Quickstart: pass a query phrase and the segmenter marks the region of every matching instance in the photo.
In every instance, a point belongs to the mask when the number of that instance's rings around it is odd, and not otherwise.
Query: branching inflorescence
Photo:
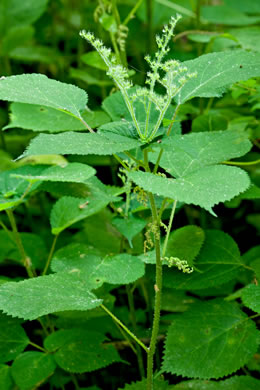
[[[133,85],[129,78],[128,70],[118,63],[115,56],[109,48],[106,48],[101,40],[95,38],[93,34],[84,30],[80,32],[81,37],[85,38],[97,51],[107,66],[107,75],[112,78],[121,92],[126,105],[133,121],[136,129],[141,140],[145,142],[150,142],[154,138],[160,127],[166,112],[170,105],[173,98],[177,95],[188,80],[197,75],[194,73],[189,73],[186,67],[182,66],[180,62],[176,60],[163,60],[170,50],[169,45],[171,39],[176,25],[181,16],[177,14],[176,18],[172,17],[168,25],[164,26],[161,36],[157,35],[156,40],[158,49],[153,60],[148,54],[145,58],[151,69],[147,74],[146,83],[150,88],[144,88],[138,87],[134,93],[130,93],[130,90]],[[144,105],[146,113],[146,119],[144,127],[139,121],[136,116],[134,104],[136,100],[141,101]],[[158,117],[155,123],[150,124],[150,114],[153,107],[159,112]],[[166,91],[164,96],[159,94],[155,91],[156,83],[164,87]]]

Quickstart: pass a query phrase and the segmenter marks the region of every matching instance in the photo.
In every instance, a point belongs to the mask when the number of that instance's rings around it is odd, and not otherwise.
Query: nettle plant
[[[4,255],[24,266],[29,279],[15,281],[5,278],[0,289],[1,329],[1,363],[13,361],[12,365],[0,365],[2,389],[12,389],[14,382],[19,389],[34,389],[49,378],[52,387],[63,388],[71,380],[80,389],[76,376],[68,377],[66,373],[79,374],[92,372],[115,362],[125,364],[113,341],[125,339],[136,355],[142,381],[124,385],[124,389],[203,389],[258,389],[259,381],[249,375],[231,375],[250,363],[257,352],[259,337],[254,318],[258,316],[260,288],[255,281],[259,276],[259,261],[256,250],[244,257],[240,256],[238,246],[228,234],[218,230],[206,230],[191,224],[172,231],[175,212],[185,204],[198,206],[216,217],[212,207],[235,197],[252,198],[260,190],[251,184],[247,172],[236,166],[242,163],[228,160],[245,155],[251,148],[248,132],[238,130],[204,131],[182,135],[178,113],[182,104],[195,97],[219,97],[235,82],[259,76],[260,54],[238,50],[211,53],[183,63],[168,58],[169,46],[178,17],[172,19],[156,39],[158,50],[153,58],[145,57],[150,67],[146,80],[147,87],[132,86],[127,70],[117,60],[114,54],[89,32],[80,33],[98,52],[107,66],[107,73],[114,81],[119,91],[104,99],[103,108],[113,121],[104,120],[104,113],[95,116],[86,109],[88,98],[86,92],[78,87],[52,80],[41,74],[27,74],[0,78],[0,98],[11,102],[11,122],[6,128],[17,127],[59,134],[41,134],[34,138],[18,161],[19,167],[2,173],[0,177],[1,200],[0,209],[5,210],[10,222],[10,229],[1,221]],[[44,244],[38,235],[18,231],[14,210],[44,191],[58,199],[50,212],[51,231],[54,237],[49,255],[45,256]],[[118,174],[124,184],[120,187],[104,185],[95,175],[97,170],[81,162],[70,162],[61,155],[89,155],[112,155],[120,165]],[[110,292],[126,284],[130,315],[115,314],[114,297]],[[55,251],[56,242],[63,231],[84,220],[85,236],[78,235]],[[30,340],[21,325],[22,320],[38,320],[41,326],[42,346]],[[142,310],[135,308],[134,294],[138,291],[143,297],[147,308],[153,309],[153,316],[145,319]],[[164,338],[164,348],[162,361],[155,372],[154,363],[157,341]],[[173,386],[164,377],[164,373],[176,375],[192,379]],[[244,287],[231,294],[236,281],[241,272],[247,275],[239,279]],[[105,237],[115,241],[114,250],[107,253]],[[85,241],[89,230],[95,238],[93,246]],[[220,295],[215,300],[204,297]],[[161,316],[162,309],[171,313]],[[106,225],[113,233],[110,237]],[[23,352],[28,345],[31,349]]]

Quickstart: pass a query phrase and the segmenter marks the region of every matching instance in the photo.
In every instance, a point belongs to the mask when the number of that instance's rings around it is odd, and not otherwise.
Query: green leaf
[[[88,65],[97,69],[100,69],[105,71],[107,70],[107,66],[104,62],[100,56],[98,52],[94,51],[87,52],[89,53],[84,54],[80,57],[81,61],[87,65]]]
[[[242,292],[242,300],[245,306],[249,307],[252,310],[258,313],[260,313],[260,287],[259,285],[251,284],[244,288]]]
[[[44,75],[40,74],[22,74],[22,75],[6,77],[0,80],[0,99],[10,101],[40,105],[57,109],[81,119],[81,112],[86,106],[88,99],[86,92],[74,85],[62,83],[58,81],[50,79]]]
[[[113,219],[112,223],[123,236],[127,238],[128,241],[131,248],[133,247],[132,240],[135,236],[143,230],[147,223],[148,222],[144,220],[139,218],[134,217],[132,214],[127,218],[121,218],[117,217]]]
[[[172,387],[172,390],[230,390],[259,390],[260,381],[252,377],[248,376],[234,376],[225,380],[216,382],[217,381],[206,381],[194,380],[182,382],[177,385]]]
[[[128,172],[128,177],[145,190],[164,197],[177,200],[184,203],[197,205],[207,210],[215,216],[212,207],[217,204],[231,199],[248,188],[250,184],[249,178],[246,172],[236,167],[224,166],[216,166],[212,165],[204,168],[196,172],[191,173],[181,178],[175,180],[144,172]]]
[[[30,390],[36,386],[38,386],[46,381],[46,379],[54,373],[56,366],[53,356],[40,352],[33,352],[29,351],[31,352],[26,352],[18,356],[13,363],[11,369],[12,375],[16,384],[22,390]]]
[[[254,24],[258,23],[260,20],[260,16],[249,16],[245,14],[237,9],[237,5],[232,9],[227,2],[227,5],[205,6],[201,7],[201,17],[211,23],[216,24],[236,26],[240,26]]]
[[[189,311],[177,316],[169,328],[166,340],[163,367],[164,371],[183,376],[203,379],[218,378],[229,375],[245,365],[256,352],[259,338],[255,323],[251,320],[240,310],[238,305],[234,303],[230,303],[220,300],[195,303]]]
[[[1,346],[0,353],[0,362],[3,363],[8,362],[12,360],[17,356],[25,349],[29,342],[29,340],[24,330],[17,319],[10,318],[0,313],[0,342]]]
[[[0,288],[0,309],[8,314],[25,319],[32,320],[44,315],[59,311],[72,310],[89,310],[98,306],[103,301],[96,298],[94,294],[89,291],[89,287],[84,280],[80,279],[77,275],[64,273],[59,273],[54,275],[42,276],[16,283],[12,282],[3,284]]]
[[[50,220],[53,234],[58,234],[73,224],[94,214],[106,207],[108,203],[116,198],[112,196],[107,196],[103,193],[91,193],[89,197],[83,198],[77,198],[66,196],[59,199],[52,208]]]
[[[130,384],[126,384],[124,388],[118,388],[118,390],[144,390],[146,387],[147,381],[148,380],[144,379],[140,382],[133,382]],[[155,378],[154,381],[153,385],[154,390],[166,390],[169,388],[168,383],[168,382],[161,379],[159,378]]]
[[[215,131],[226,130],[228,126],[228,121],[226,117],[219,114],[203,114],[195,118],[192,122],[192,132],[210,132]],[[239,134],[239,133],[236,132],[238,138]],[[233,140],[231,140],[231,145],[233,142]],[[241,139],[242,137],[242,131],[241,133]],[[229,133],[225,135],[230,135],[230,133]],[[235,135],[235,133],[232,134]]]
[[[17,178],[12,175],[19,174],[30,174],[34,173],[36,174],[42,172],[42,166],[27,166],[23,166],[19,168],[7,171],[0,173],[0,211],[16,206],[20,203],[26,200],[28,195],[30,195],[39,185],[39,183],[36,183],[30,186],[27,181],[22,178]]]
[[[74,162],[75,163],[68,163],[64,166],[55,166],[49,167],[45,169],[39,174],[34,174],[32,171],[32,174],[13,174],[13,176],[19,178],[33,182],[36,181],[67,182],[84,183],[91,177],[95,175],[96,171],[95,169],[85,164],[78,163]]]
[[[7,33],[2,40],[1,51],[1,55],[8,55],[14,49],[24,44],[32,39],[34,34],[34,30],[32,26],[18,26],[10,29]]]
[[[199,227],[193,225],[189,225],[175,230],[170,234],[166,252],[166,257],[176,257],[182,260],[186,260],[190,266],[192,265],[194,260],[198,255],[204,242],[205,238],[205,234],[203,230]]]
[[[55,49],[47,46],[35,45],[30,46],[26,46],[22,46],[14,48],[10,53],[9,56],[16,61],[32,63],[35,62],[40,62],[44,64],[53,64],[54,62],[57,64],[61,64],[63,60],[59,52]]]
[[[58,111],[50,107],[21,103],[12,103],[10,107],[11,111],[10,117],[11,121],[8,125],[4,127],[4,130],[17,127],[19,128],[28,129],[35,131],[47,131],[52,133],[64,131],[85,131],[86,129],[85,125],[76,118],[68,115],[62,111]],[[90,127],[95,128],[109,121],[109,118],[105,112],[101,111],[95,111],[91,112],[83,112],[82,117],[84,120]]]
[[[110,140],[107,136],[100,134],[86,133],[82,134],[73,132],[68,132],[56,135],[46,134],[41,134],[32,140],[28,148],[20,157],[35,155],[62,154],[89,155],[87,154],[108,155],[136,148],[142,144],[138,140],[130,139],[126,137],[118,135],[116,140]]]
[[[6,390],[12,390],[13,388],[13,381],[11,376],[11,372],[10,366],[0,364],[0,388]]]
[[[215,230],[205,230],[205,240],[203,246],[194,262],[196,269],[190,274],[184,274],[174,269],[171,269],[166,272],[164,278],[164,286],[184,290],[193,290],[211,288],[225,283],[235,278],[243,264],[238,247],[234,240],[227,234],[221,231]]]
[[[177,96],[176,101],[181,104],[190,99],[196,97],[220,97],[227,89],[231,85],[236,82],[254,77],[258,77],[260,74],[260,55],[257,53],[251,53],[246,51],[240,50],[227,51],[216,53],[205,54],[193,60],[184,62],[183,65],[187,68],[189,72],[197,72],[197,77],[188,81]],[[218,7],[209,7],[213,9]]]
[[[246,2],[243,0],[224,0],[224,4],[225,3],[229,5],[233,8],[237,9],[242,12],[244,12],[250,14],[260,14],[260,4],[258,0],[247,0]]]
[[[183,177],[190,173],[198,170],[207,165],[211,165],[222,162],[226,160],[242,156],[248,152],[251,148],[251,144],[246,133],[234,131],[217,131],[213,132],[209,132],[193,133],[182,136],[174,136],[162,141],[160,145],[164,150],[162,157],[159,165],[172,175],[176,177]],[[155,163],[158,157],[158,153],[155,154],[151,153],[150,160]]]
[[[22,2],[15,0],[8,0],[8,2],[5,0],[0,0],[0,35],[3,36],[4,32],[8,31],[9,29],[13,27],[32,24],[34,22],[40,17],[45,10],[47,5],[48,0],[37,0],[37,4],[34,0],[25,0]]]
[[[127,284],[135,281],[144,275],[144,263],[137,257],[126,254],[121,254],[113,256],[108,256],[103,258],[93,255],[88,247],[83,244],[74,243],[58,250],[54,255],[51,267],[54,272],[66,271],[75,272],[79,272],[85,280],[90,280],[90,283],[94,285],[97,283],[100,285],[105,282],[113,284]]]
[[[259,45],[260,33],[260,28],[255,26],[251,27],[247,27],[229,30],[230,34],[231,34],[236,38],[243,49],[256,51],[260,51]]]
[[[116,350],[112,345],[107,345],[103,343],[105,337],[103,334],[78,328],[67,330],[61,330],[53,333],[44,340],[44,347],[51,352],[55,351],[54,356],[56,362],[63,370],[75,373],[90,372],[107,366],[112,363],[122,361]]]

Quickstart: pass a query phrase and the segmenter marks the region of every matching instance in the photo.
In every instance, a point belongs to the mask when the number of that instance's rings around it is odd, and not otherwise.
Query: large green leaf
[[[255,26],[253,27],[241,28],[229,30],[229,33],[233,35],[238,41],[239,43],[242,47],[244,49],[256,51],[260,51],[259,45],[260,33],[260,28]]]
[[[51,352],[54,352],[54,356],[55,360],[60,367],[66,371],[77,373],[90,372],[104,367],[115,362],[122,361],[116,350],[112,345],[105,345],[103,342],[105,338],[104,334],[78,328],[67,330],[60,330],[53,333],[44,340],[44,347]]]
[[[102,258],[94,255],[90,253],[90,249],[86,245],[74,243],[62,248],[56,252],[53,258],[51,267],[54,272],[67,271],[78,272],[82,274],[87,280],[91,280],[94,285],[97,281],[100,284],[104,282],[115,284],[126,284],[135,281],[144,275],[144,263],[137,257],[126,254],[119,254],[115,256],[109,256]]]
[[[13,388],[13,381],[11,375],[11,371],[10,366],[0,364],[0,388],[6,390],[12,390]]]
[[[39,352],[33,352],[29,351],[22,354],[17,357],[13,363],[11,369],[12,375],[16,384],[20,390],[30,390],[36,386],[38,387],[41,383],[45,382],[46,379],[54,373],[56,366],[55,362],[52,355]]]
[[[58,111],[50,107],[21,103],[12,103],[10,107],[11,112],[10,117],[11,121],[8,125],[4,127],[4,130],[17,127],[19,128],[28,129],[35,131],[47,131],[52,133],[64,131],[82,131],[87,129],[84,124],[74,117],[68,115],[62,111]],[[108,115],[102,111],[94,111],[92,112],[83,112],[82,117],[84,120],[90,127],[95,128],[109,121]]]
[[[237,7],[237,3],[234,4],[234,8],[230,7],[228,2],[226,2],[226,5],[205,6],[201,7],[201,17],[209,22],[216,24],[236,26],[240,26],[254,24],[260,22],[260,16],[249,16],[240,11]]]
[[[86,92],[74,85],[62,83],[58,81],[49,78],[41,74],[22,74],[22,75],[6,77],[0,80],[0,100],[14,101],[14,102],[34,104],[53,108],[64,112],[81,119],[81,112],[86,106],[88,99]]]
[[[39,18],[46,8],[48,0],[37,0],[37,3],[33,0],[26,0],[22,1],[12,0],[0,0],[0,35],[2,36],[8,30],[13,27],[24,25],[29,25],[35,21]]]
[[[258,0],[247,0],[246,2],[243,0],[224,0],[224,2],[225,4],[230,6],[233,8],[237,9],[242,12],[250,14],[260,14],[260,4]]]
[[[129,172],[128,177],[145,190],[158,195],[183,202],[189,204],[194,204],[206,209],[214,215],[212,207],[217,204],[231,199],[248,188],[250,184],[249,178],[246,172],[240,169],[235,167],[215,165],[205,167],[198,171],[188,174],[184,177],[175,180],[144,172]]]
[[[183,177],[190,173],[198,170],[207,165],[211,165],[222,162],[226,160],[242,156],[248,152],[251,148],[251,144],[248,139],[248,135],[244,132],[233,131],[220,131],[192,133],[181,136],[177,135],[163,140],[159,147],[164,149],[160,162],[160,166],[162,167],[173,176],[178,177]],[[149,154],[151,161],[155,163],[158,157],[158,152]]]
[[[11,282],[3,284],[0,288],[0,309],[10,315],[26,319],[32,320],[44,315],[59,311],[72,310],[88,310],[96,307],[100,305],[102,301],[89,291],[89,287],[85,281],[80,279],[78,275],[65,273],[59,273],[54,275],[42,276],[19,282]]]
[[[3,363],[13,360],[17,356],[25,349],[29,342],[29,340],[24,330],[17,319],[10,318],[0,313],[0,342],[1,346],[0,353],[0,362]]]
[[[238,247],[234,240],[227,234],[221,231],[213,230],[205,230],[205,241],[197,257],[194,261],[195,269],[191,274],[184,274],[174,269],[171,269],[164,273],[164,286],[183,290],[191,290],[211,288],[225,283],[235,278],[244,265],[240,256]]]
[[[187,68],[189,72],[197,72],[197,77],[188,81],[175,99],[180,104],[194,97],[206,97],[221,96],[226,91],[227,87],[236,82],[254,77],[258,77],[260,74],[260,54],[245,51],[241,49],[237,50],[206,54],[192,60],[184,62],[183,65]]]
[[[127,218],[121,218],[117,217],[113,219],[112,223],[123,236],[126,237],[129,243],[130,247],[133,247],[132,240],[135,236],[143,230],[147,223],[147,221],[143,219],[138,218],[134,217],[131,213]]]
[[[260,313],[260,287],[259,285],[251,284],[244,288],[242,292],[242,300],[244,304],[252,310],[256,312]]]
[[[260,381],[252,377],[248,376],[234,376],[225,380],[216,382],[217,381],[208,381],[194,380],[182,382],[179,384],[170,388],[173,390],[258,390],[260,385]]]
[[[45,181],[62,182],[66,182],[85,183],[90,177],[95,175],[96,171],[95,169],[85,164],[78,163],[68,163],[64,166],[54,166],[43,169],[41,173],[39,174],[33,172],[25,174],[13,174],[14,177],[20,178],[34,182],[35,181]]]
[[[247,363],[257,350],[259,335],[254,322],[251,320],[240,310],[238,305],[234,303],[230,303],[220,300],[195,303],[190,310],[180,315],[176,315],[176,319],[172,322],[167,335],[165,346],[163,369],[167,372],[188,377],[205,379],[218,378],[228,375],[236,371]]]
[[[86,155],[91,154],[104,155],[108,155],[136,148],[142,144],[139,141],[118,135],[116,140],[110,140],[107,136],[100,134],[67,132],[61,134],[53,135],[45,134],[41,134],[32,140],[29,146],[21,157],[35,155],[58,154],[65,154]]]

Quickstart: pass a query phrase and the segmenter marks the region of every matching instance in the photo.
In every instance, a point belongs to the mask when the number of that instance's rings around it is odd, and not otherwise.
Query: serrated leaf
[[[64,112],[74,116],[79,119],[81,119],[81,112],[86,106],[88,99],[86,92],[74,85],[62,83],[58,81],[50,79],[46,76],[41,74],[22,74],[22,75],[6,77],[0,80],[0,100],[4,100],[22,103],[26,103],[40,105],[53,108]]]
[[[217,204],[231,199],[248,188],[250,184],[249,178],[246,172],[238,168],[234,167],[219,165],[213,165],[202,168],[198,171],[188,174],[184,177],[175,180],[144,172],[128,172],[128,177],[145,190],[155,194],[189,204],[194,204],[206,209],[214,215],[212,207]]]
[[[65,273],[60,273],[53,275],[42,276],[15,283],[15,282],[6,283],[0,287],[0,309],[6,313],[16,317],[31,320],[35,319],[41,316],[55,312],[69,310],[89,310],[98,306],[102,303],[102,300],[96,298],[94,294],[89,291],[89,287],[86,282],[78,277],[77,275]]]
[[[104,155],[109,155],[127,150],[133,149],[138,147],[142,144],[138,140],[130,139],[126,137],[118,135],[116,140],[111,140],[104,135],[96,133],[84,133],[84,134],[73,132],[68,132],[56,135],[48,134],[41,134],[32,140],[29,146],[19,158],[33,155],[64,154],[87,155],[89,154]]]
[[[126,254],[121,254],[113,256],[108,256],[103,258],[93,255],[87,245],[74,243],[58,250],[54,255],[51,267],[54,272],[67,271],[79,272],[82,276],[85,274],[84,279],[90,280],[93,284],[98,283],[100,284],[105,282],[113,284],[128,284],[138,279],[144,275],[144,263],[137,257]]]
[[[181,136],[174,136],[163,141],[160,145],[164,150],[159,165],[172,175],[176,177],[181,177],[198,170],[207,165],[211,165],[219,163],[232,158],[240,157],[247,153],[251,148],[251,144],[248,139],[248,135],[243,132],[233,131],[217,131],[196,133],[192,133]],[[158,152],[150,154],[150,158],[153,163],[155,163],[158,157]]]
[[[250,285],[249,285],[242,290],[242,300],[245,306],[249,307],[252,310],[258,313],[260,313],[260,286],[258,285],[252,284]]]
[[[33,352],[29,351],[22,354],[17,357],[13,363],[11,369],[12,375],[16,384],[22,390],[30,390],[36,386],[38,387],[40,384],[44,383],[46,379],[54,373],[56,366],[53,356],[40,352]]]
[[[46,349],[52,352],[56,351],[54,354],[55,361],[63,370],[75,373],[90,372],[104,367],[115,362],[122,361],[116,350],[112,345],[106,345],[102,343],[106,337],[103,334],[78,328],[67,330],[60,330],[54,333],[53,333],[44,340],[44,345]]]
[[[33,172],[28,174],[14,174],[11,176],[15,177],[20,178],[34,182],[35,181],[41,181],[62,182],[66,182],[85,183],[90,177],[95,175],[96,171],[95,169],[85,164],[75,162],[73,163],[68,163],[64,166],[54,166],[46,168],[39,174],[34,174]]]
[[[229,86],[236,82],[259,76],[260,74],[260,54],[245,51],[241,49],[237,50],[206,54],[192,60],[184,62],[183,66],[187,67],[188,72],[197,72],[197,77],[188,81],[177,96],[176,101],[181,104],[190,99],[196,97],[220,97],[226,90]]]
[[[190,274],[184,274],[174,269],[170,269],[165,273],[164,282],[165,287],[169,287],[184,290],[193,290],[211,288],[225,283],[235,278],[241,268],[244,265],[240,256],[238,247],[234,240],[227,234],[221,231],[215,230],[205,230],[205,240],[203,246],[194,262],[196,269]]]
[[[145,379],[141,380],[143,381],[137,382],[133,382],[130,384],[126,384],[124,388],[118,388],[118,390],[143,390],[146,388],[147,380]],[[153,389],[156,390],[167,390],[169,386],[168,387],[168,382],[163,380],[159,378],[155,378],[153,382]]]
[[[47,5],[48,0],[37,0],[37,4],[34,0],[26,0],[22,2],[17,2],[17,0],[8,0],[8,3],[4,0],[0,0],[0,35],[3,36],[4,32],[13,27],[18,26],[27,25],[31,24],[39,18],[44,11]]]
[[[192,265],[194,260],[199,253],[204,242],[205,238],[205,234],[203,230],[199,227],[193,225],[189,225],[175,230],[170,234],[166,252],[166,257],[176,257],[182,260],[186,260],[190,266]]]
[[[206,380],[207,381],[194,380],[182,382],[177,385],[172,387],[172,390],[230,390],[259,390],[260,381],[252,377],[248,376],[234,376],[232,377],[218,382],[214,381],[210,381]]]
[[[105,196],[105,194],[101,194],[94,193],[85,198],[77,198],[66,196],[59,199],[52,208],[50,220],[53,234],[58,234],[73,224],[94,214],[106,207],[109,202],[113,201],[114,197]]]
[[[128,241],[131,248],[133,247],[132,243],[132,239],[139,233],[143,230],[147,223],[148,222],[144,220],[139,218],[134,217],[132,214],[127,218],[121,218],[117,217],[113,219],[112,224],[112,225],[116,227],[119,232],[125,237],[126,237]]]
[[[0,313],[0,342],[1,346],[0,353],[0,362],[3,363],[11,361],[23,351],[29,343],[29,340],[24,330],[17,319],[10,318]]]
[[[225,302],[221,300],[216,300],[212,301],[195,303],[189,311],[177,316],[169,328],[165,344],[165,349],[163,366],[163,370],[170,373],[184,376],[194,378],[208,379],[212,378],[216,379],[233,373],[246,364],[257,350],[258,342],[258,332],[253,321],[249,319],[239,308],[238,304]]]
[[[0,388],[6,390],[12,390],[13,386],[13,381],[11,376],[11,372],[10,366],[0,364]]]
[[[4,130],[17,127],[19,128],[28,129],[35,131],[47,131],[52,133],[64,131],[86,131],[85,125],[76,118],[65,113],[49,107],[22,103],[12,103],[10,107],[11,111],[10,117],[11,121],[8,125],[4,127]],[[83,112],[81,115],[84,120],[90,127],[95,128],[109,121],[108,115],[102,111],[94,111],[92,112]]]

